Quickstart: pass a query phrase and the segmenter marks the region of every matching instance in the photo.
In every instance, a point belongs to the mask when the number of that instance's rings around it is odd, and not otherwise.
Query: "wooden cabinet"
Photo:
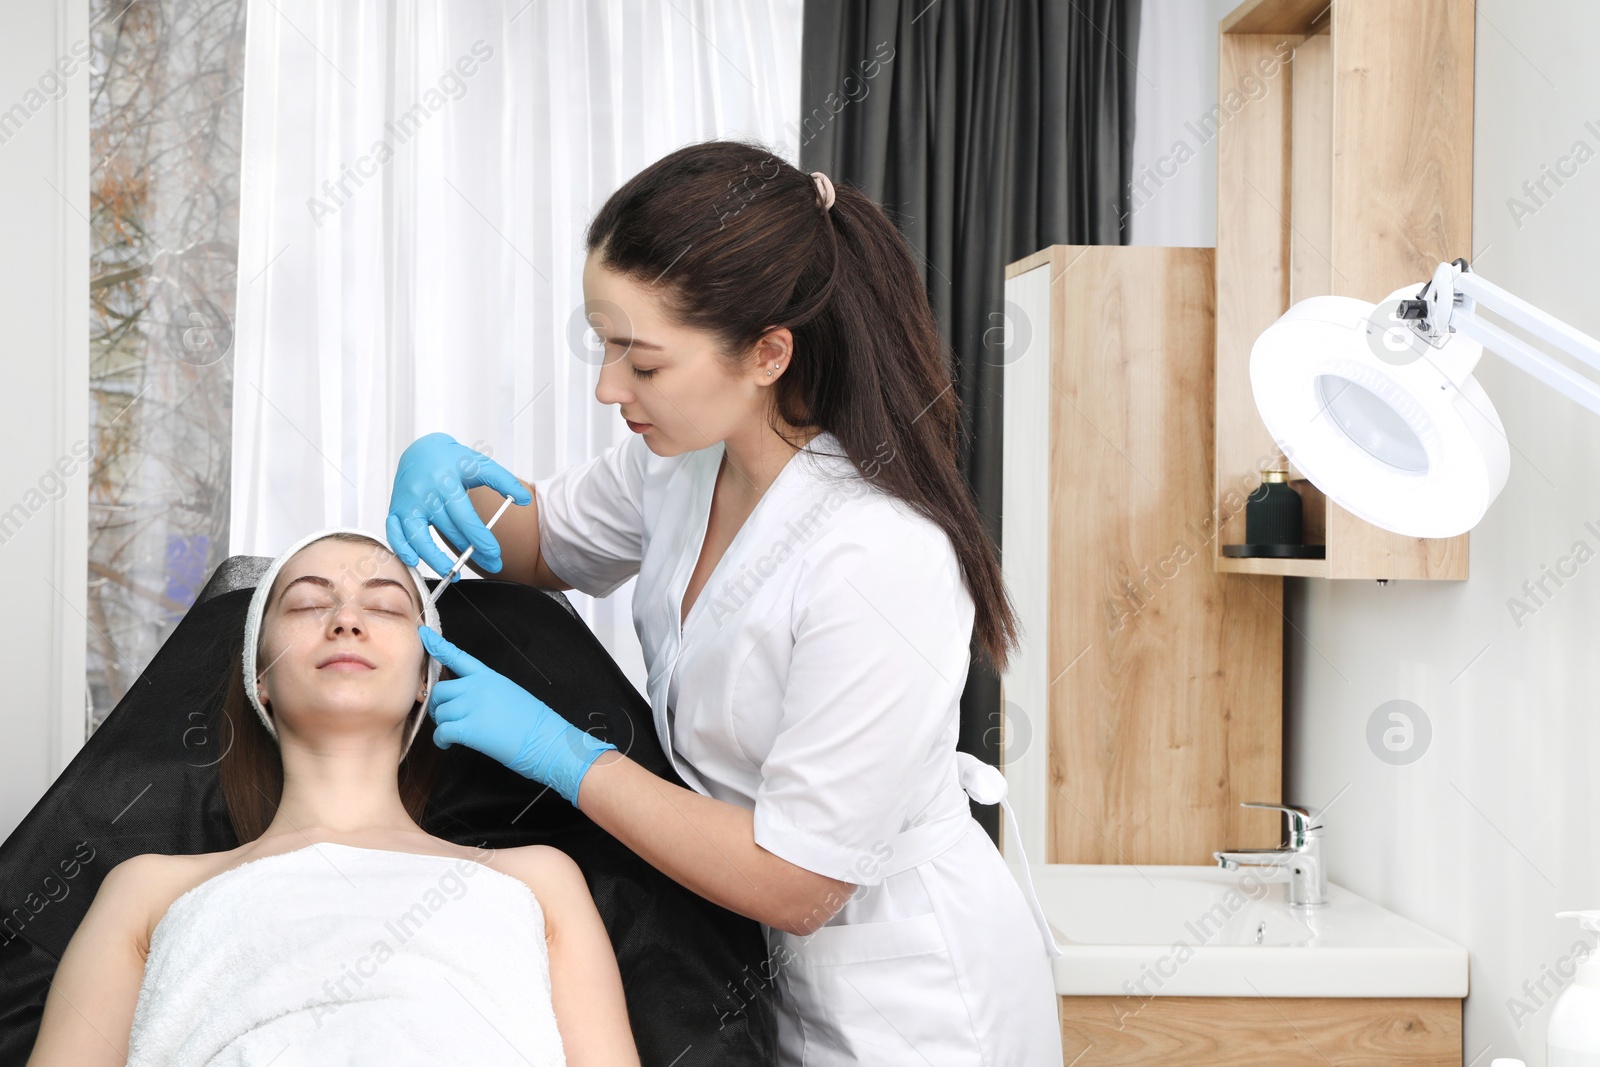
[[[1213,864],[1212,850],[1278,844],[1281,820],[1277,813],[1241,808],[1239,802],[1281,799],[1282,579],[1217,573],[1210,564],[1216,531],[1212,510],[1213,261],[1211,248],[1052,246],[1008,267],[1006,287],[1010,324],[1006,361],[1002,567],[1023,628],[1022,649],[1002,679],[1008,722],[1004,764],[1029,854],[1051,863]]]
[[[1060,997],[1065,1062],[1075,1067],[1264,1067],[1459,1067],[1463,1063],[1462,1001],[1458,999],[1411,998],[1123,997]]]
[[[1473,0],[1249,0],[1221,21],[1218,46],[1219,104],[1213,127],[1217,146],[1216,296],[1216,500],[1222,528],[1213,562],[1219,572],[1342,578],[1466,579],[1468,534],[1446,539],[1409,538],[1371,525],[1334,505],[1290,467],[1291,483],[1304,499],[1305,541],[1326,544],[1325,560],[1237,559],[1222,556],[1220,545],[1244,542],[1244,498],[1282,458],[1255,408],[1249,380],[1249,355],[1255,338],[1294,302],[1313,295],[1345,295],[1376,302],[1403,285],[1426,282],[1439,262],[1474,256],[1471,240],[1474,26]]]

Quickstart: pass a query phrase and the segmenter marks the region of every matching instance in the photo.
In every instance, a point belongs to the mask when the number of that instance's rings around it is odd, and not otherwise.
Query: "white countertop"
[[[1465,997],[1468,991],[1467,949],[1330,882],[1326,906],[1294,908],[1287,903],[1287,884],[1260,877],[1261,872],[1190,866],[1052,865],[1033,868],[1039,900],[1065,954],[1053,961],[1057,992],[1062,995],[1130,996]]]

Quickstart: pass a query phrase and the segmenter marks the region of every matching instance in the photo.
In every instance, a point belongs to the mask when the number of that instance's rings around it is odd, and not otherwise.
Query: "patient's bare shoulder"
[[[171,855],[152,853],[135,856],[118,865],[112,872],[123,871],[124,890],[140,905],[143,919],[139,931],[140,951],[147,956],[151,937],[156,927],[177,899],[206,881],[244,861],[243,847],[221,852]]]
[[[164,878],[162,857],[135,856],[115,865],[102,880],[59,961],[50,986],[29,1064],[38,1067],[61,1065],[120,1064],[126,1060],[126,1047],[148,952],[148,940],[144,937],[155,891]]]
[[[489,865],[495,869],[518,878],[530,887],[545,914],[547,927],[557,926],[576,909],[594,908],[587,883],[578,865],[562,850],[546,845],[530,845],[495,851]]]
[[[102,915],[115,916],[117,922],[128,930],[142,958],[148,954],[150,933],[166,906],[162,901],[167,889],[179,875],[179,867],[171,861],[178,858],[155,854],[142,854],[130,857],[113,866],[97,889],[94,903]]]
[[[534,892],[544,914],[552,1001],[569,1063],[639,1064],[616,953],[581,870],[569,855],[553,847],[536,845],[498,851],[494,867],[524,880]]]

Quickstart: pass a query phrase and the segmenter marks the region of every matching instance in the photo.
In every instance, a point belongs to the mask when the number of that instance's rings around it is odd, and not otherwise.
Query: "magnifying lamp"
[[[1472,373],[1485,347],[1600,416],[1600,385],[1477,314],[1480,306],[1556,349],[1600,370],[1600,342],[1471,272],[1464,258],[1440,266],[1423,288],[1402,287],[1377,304],[1341,296],[1316,296],[1294,304],[1258,337],[1251,350],[1250,375],[1255,402],[1265,425],[1288,460],[1331,500],[1367,522],[1408,537],[1451,537],[1474,527],[1504,487],[1509,469],[1509,449],[1499,415]]]

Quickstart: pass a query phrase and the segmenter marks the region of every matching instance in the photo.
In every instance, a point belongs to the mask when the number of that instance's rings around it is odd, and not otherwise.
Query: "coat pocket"
[[[983,1059],[950,952],[934,913],[904,919],[823,927],[805,937],[781,935],[789,958],[782,963],[786,991],[793,1001],[803,1038],[805,1067],[844,1067],[857,1064],[910,1065],[980,1064]]]

